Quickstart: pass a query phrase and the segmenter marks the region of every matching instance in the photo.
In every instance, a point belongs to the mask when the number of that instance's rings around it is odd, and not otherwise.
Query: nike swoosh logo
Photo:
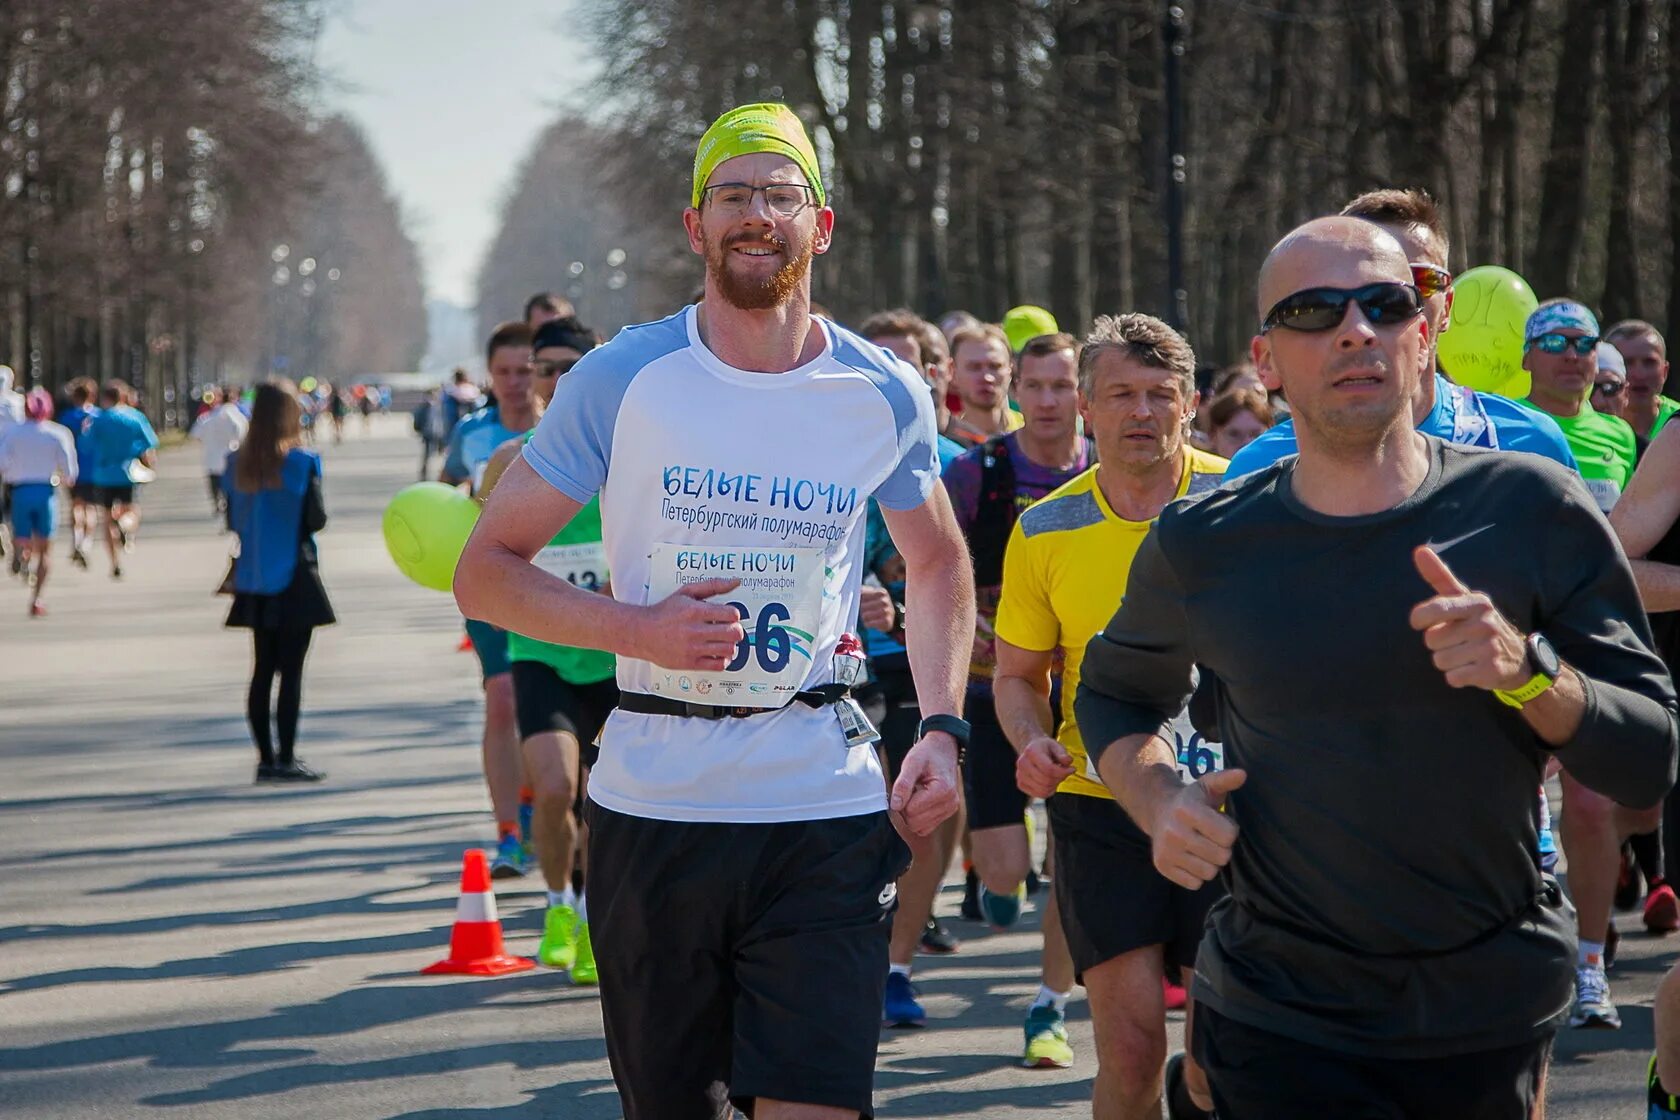
[[[1426,542],[1427,547],[1438,554],[1479,534],[1495,527],[1490,523],[1461,535],[1439,542],[1432,541]]]
[[[878,903],[883,906],[890,904],[896,898],[897,892],[896,883],[888,883],[882,890],[878,897]]]

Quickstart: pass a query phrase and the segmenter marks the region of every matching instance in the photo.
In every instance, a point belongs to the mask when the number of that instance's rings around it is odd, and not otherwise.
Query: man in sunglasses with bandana
[[[1576,464],[1562,433],[1551,419],[1502,396],[1469,390],[1437,372],[1420,382],[1412,404],[1413,421],[1421,432],[1460,444],[1539,454],[1573,469]],[[1376,223],[1400,243],[1408,258],[1414,283],[1424,298],[1424,316],[1430,328],[1430,366],[1435,369],[1434,347],[1437,335],[1448,327],[1453,298],[1451,273],[1447,271],[1449,244],[1447,229],[1437,202],[1426,192],[1418,189],[1384,189],[1364,193],[1347,203],[1340,213]],[[1260,469],[1297,450],[1293,422],[1287,421],[1268,430],[1233,456],[1226,478],[1236,478]],[[1281,387],[1268,381],[1267,388],[1274,391]]]
[[[1593,313],[1577,301],[1560,298],[1543,301],[1526,321],[1523,363],[1533,382],[1525,405],[1550,415],[1559,423],[1575,454],[1580,475],[1602,511],[1609,513],[1634,471],[1637,452],[1635,433],[1626,421],[1597,411],[1589,401],[1599,370],[1600,327]],[[1575,1001],[1568,1020],[1571,1028],[1617,1029],[1622,1024],[1606,978],[1613,898],[1619,869],[1621,846],[1629,837],[1649,832],[1660,825],[1660,798],[1619,804],[1588,787],[1574,771],[1569,754],[1559,754],[1564,767],[1561,779],[1563,796],[1562,833],[1578,927]]]
[[[1119,612],[1087,648],[1074,710],[1104,782],[1150,838],[1155,867],[1186,889],[1222,876],[1231,898],[1215,906],[1196,959],[1194,1052],[1208,1075],[1216,1114],[1255,1120],[1381,1115],[1528,1119],[1539,1096],[1552,1036],[1570,1007],[1573,921],[1555,881],[1541,874],[1535,790],[1551,752],[1568,759],[1577,777],[1620,801],[1656,801],[1672,782],[1676,745],[1674,686],[1653,650],[1629,566],[1578,477],[1537,456],[1492,455],[1418,432],[1411,409],[1420,380],[1430,376],[1430,330],[1402,246],[1373,223],[1339,216],[1310,222],[1282,239],[1261,269],[1256,366],[1283,386],[1294,410],[1300,452],[1238,482],[1168,506],[1136,555]],[[1218,676],[1214,708],[1229,769],[1186,782],[1162,732],[1189,697],[1198,664]]]
[[[1580,473],[1602,510],[1608,513],[1634,472],[1637,448],[1634,431],[1624,419],[1598,412],[1590,402],[1598,369],[1599,324],[1591,311],[1575,300],[1561,298],[1544,301],[1525,323],[1523,366],[1531,374],[1531,390],[1524,404],[1555,419],[1569,443]]]

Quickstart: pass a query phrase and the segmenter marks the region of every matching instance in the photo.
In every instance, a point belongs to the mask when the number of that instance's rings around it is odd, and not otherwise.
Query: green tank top
[[[1620,418],[1599,413],[1583,401],[1580,412],[1574,417],[1553,416],[1563,433],[1577,462],[1578,470],[1601,510],[1607,513],[1615,503],[1634,471],[1636,451],[1633,429]]]
[[[608,583],[599,500],[598,496],[580,509],[578,513],[533,560],[535,564],[587,590],[595,590]],[[563,680],[573,684],[592,684],[612,678],[616,670],[615,656],[609,652],[554,644],[509,632],[509,660],[543,663],[554,669]]]

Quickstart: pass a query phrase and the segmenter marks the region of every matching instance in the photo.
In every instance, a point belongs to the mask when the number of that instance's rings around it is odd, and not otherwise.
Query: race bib
[[[546,546],[532,558],[532,563],[543,570],[585,590],[598,592],[609,582],[609,575],[604,542],[593,542]]]
[[[1177,755],[1179,772],[1188,780],[1194,781],[1207,774],[1224,769],[1223,747],[1221,743],[1203,738],[1194,728],[1186,712],[1181,712],[1174,719],[1169,727],[1170,740]]]
[[[1208,773],[1224,769],[1223,744],[1202,737],[1193,727],[1187,712],[1180,712],[1166,730],[1166,737],[1176,754],[1180,775],[1193,782]],[[1086,763],[1086,777],[1101,785],[1102,779],[1093,759],[1087,754]]]
[[[674,671],[652,666],[652,692],[697,703],[773,709],[789,703],[808,675],[817,642],[826,572],[821,548],[803,548],[675,545],[659,544],[650,555],[649,602],[661,601],[686,584],[715,578],[741,580],[737,589],[712,601],[726,602],[738,611],[746,636],[723,671]]]
[[[1607,479],[1584,479],[1585,484],[1601,511],[1608,514],[1618,501],[1622,488],[1618,482]]]

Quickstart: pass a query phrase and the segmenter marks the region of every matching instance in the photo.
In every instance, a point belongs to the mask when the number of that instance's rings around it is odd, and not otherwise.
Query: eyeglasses
[[[537,375],[545,377],[557,377],[570,371],[580,359],[576,358],[561,358],[563,359],[545,360],[537,359],[532,362],[533,369]]]
[[[1414,285],[1423,299],[1428,299],[1445,292],[1451,287],[1454,278],[1452,272],[1424,262],[1413,262],[1409,265]]]
[[[703,202],[709,199],[714,209],[724,216],[737,217],[745,215],[751,207],[754,193],[763,192],[768,209],[778,217],[793,218],[814,202],[814,190],[803,184],[774,184],[759,186],[742,183],[722,183],[707,187],[702,196]]]
[[[1561,354],[1572,347],[1577,355],[1586,356],[1593,353],[1599,341],[1597,336],[1570,337],[1558,332],[1547,332],[1530,341],[1529,346],[1553,355]]]
[[[1626,389],[1626,383],[1619,381],[1594,382],[1594,392],[1609,396],[1619,395]]]
[[[1348,303],[1355,302],[1371,326],[1383,327],[1400,323],[1421,313],[1422,305],[1419,289],[1411,285],[1394,282],[1381,282],[1353,289],[1327,287],[1306,289],[1285,297],[1273,306],[1262,321],[1261,334],[1280,326],[1299,332],[1321,332],[1336,328],[1343,321]]]

